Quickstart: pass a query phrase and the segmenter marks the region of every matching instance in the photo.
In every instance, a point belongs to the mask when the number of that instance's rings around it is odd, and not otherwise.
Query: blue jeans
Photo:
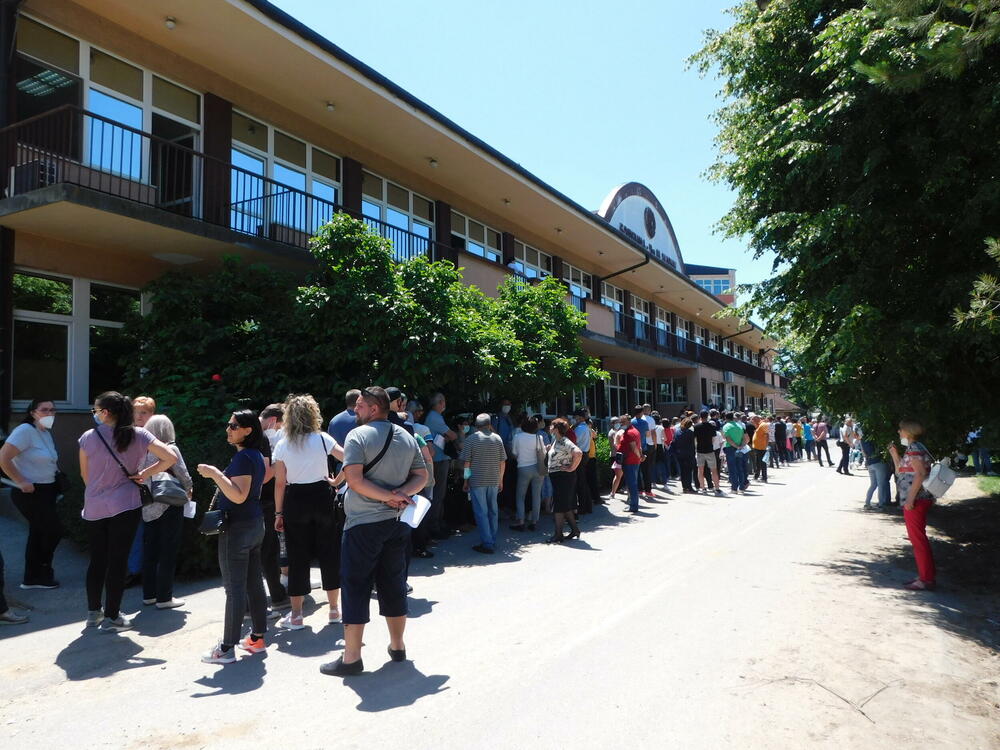
[[[635,511],[638,510],[639,498],[639,464],[626,464],[623,468],[629,496],[629,510]]]
[[[517,468],[516,503],[516,518],[519,522],[527,520],[530,524],[537,522],[540,514],[542,482],[543,478],[537,473],[537,464]],[[529,489],[532,497],[530,512],[525,515],[525,494]]]
[[[729,469],[729,479],[733,493],[742,488],[746,481],[746,475],[744,469],[743,457],[735,447],[727,446],[724,451]]]
[[[974,466],[976,473],[991,473],[992,467],[990,449],[977,446],[972,449],[972,457]]]
[[[889,467],[885,461],[869,465],[868,470],[870,481],[865,500],[865,507],[869,506],[876,487],[878,491],[878,506],[883,507],[887,505],[890,498],[889,475]]]
[[[490,549],[495,547],[498,530],[498,507],[497,503],[498,491],[498,486],[471,487],[469,493],[474,515],[479,532],[482,545]]]

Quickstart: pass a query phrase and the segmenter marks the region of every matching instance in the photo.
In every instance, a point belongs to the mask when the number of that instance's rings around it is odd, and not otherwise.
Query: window
[[[724,342],[724,353],[731,357],[734,356],[734,345],[731,339]]]
[[[685,339],[689,338],[689,328],[691,324],[690,322],[678,316],[676,320],[677,324],[677,329],[676,333],[678,337]]]
[[[696,279],[695,283],[707,291],[714,295],[719,295],[731,293],[730,282],[726,279]]]
[[[651,306],[649,302],[632,294],[632,313],[635,319],[635,336],[639,339],[649,339],[649,334],[650,314]]]
[[[592,294],[592,275],[568,263],[563,262],[563,279],[567,284],[572,295],[583,298],[590,298]]]
[[[339,158],[317,147],[234,110],[231,117],[232,159],[231,192],[231,226],[238,231],[251,234],[261,234],[272,239],[287,240],[297,233],[313,235],[332,218],[339,204],[341,162]]]
[[[630,413],[631,406],[628,402],[627,395],[627,377],[624,373],[614,372],[609,372],[610,378],[606,383],[607,402],[612,416],[619,416]]]
[[[711,395],[711,405],[717,408],[721,408],[724,400],[724,384],[720,382],[712,382],[710,391]]]
[[[655,307],[655,324],[657,344],[664,347],[668,345],[668,337],[672,329],[671,322],[671,313],[661,308]]]
[[[364,217],[386,223],[389,227],[377,227],[378,233],[392,240],[397,261],[424,254],[428,251],[433,238],[434,206],[432,201],[373,173],[364,170],[362,184],[362,212]],[[392,228],[402,230],[395,233]]]
[[[496,263],[500,263],[502,259],[501,233],[496,230],[463,215],[453,210],[451,216],[452,247]]]
[[[668,403],[687,403],[687,379],[683,377],[668,377],[660,380],[659,383],[660,401]]]
[[[38,144],[127,179],[157,187],[157,205],[188,216],[196,213],[198,187],[188,155],[168,149],[170,143],[197,150],[201,124],[201,95],[86,43],[72,38],[22,15],[18,20],[17,55],[14,66],[16,82],[15,117],[20,121],[67,104],[81,106],[98,116],[85,118],[73,142]],[[151,133],[155,139],[147,138],[143,133]]]
[[[652,379],[647,377],[636,377],[635,395],[637,404],[652,404],[653,394],[653,390]]]
[[[514,245],[514,252],[515,260],[511,265],[513,269],[521,273],[530,279],[546,277],[552,275],[552,256],[545,253],[531,246],[515,240]]]
[[[720,334],[713,333],[709,332],[708,341],[709,347],[714,350],[719,350],[720,346]]]
[[[621,312],[624,310],[624,290],[602,281],[602,303],[616,311]]]
[[[695,342],[700,345],[705,345],[708,335],[707,329],[698,325],[695,329]]]
[[[18,407],[43,393],[64,406],[84,407],[101,391],[121,388],[123,377],[122,361],[132,350],[132,345],[124,340],[120,332],[124,324],[140,314],[141,302],[138,290],[98,282],[17,269],[13,279],[14,334],[11,401]]]

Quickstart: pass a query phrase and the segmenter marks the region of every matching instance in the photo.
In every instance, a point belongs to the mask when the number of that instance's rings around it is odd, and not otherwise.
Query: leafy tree
[[[432,263],[423,258],[395,264],[391,244],[348,215],[340,214],[318,232],[310,247],[316,262],[303,278],[228,256],[217,270],[203,275],[175,272],[157,279],[145,289],[151,299],[151,314],[127,323],[123,332],[139,355],[128,360],[126,392],[150,394],[175,423],[180,446],[190,466],[203,462],[225,465],[232,453],[224,439],[224,425],[230,411],[244,407],[258,409],[290,392],[312,392],[327,415],[342,409],[342,395],[348,388],[377,383],[399,386],[412,395],[444,389],[453,405],[480,408],[484,393],[505,394],[513,400],[544,400],[583,387],[604,375],[582,350],[578,336],[586,318],[566,303],[566,288],[552,279],[534,286],[507,282],[496,300],[463,283],[460,270],[450,263]],[[189,528],[179,569],[188,574],[216,570],[211,549]],[[197,497],[208,500],[211,485],[196,477]]]
[[[746,237],[754,254],[775,253],[773,277],[754,287],[743,312],[760,315],[775,335],[789,343],[795,395],[833,413],[855,413],[879,440],[890,436],[899,417],[910,414],[925,421],[932,445],[949,446],[995,402],[1000,380],[998,339],[980,328],[955,333],[952,316],[990,261],[980,250],[1000,222],[1000,108],[996,2],[817,0],[775,0],[770,3],[746,2],[733,9],[734,26],[708,35],[705,48],[692,59],[704,71],[721,73],[725,103],[717,114],[719,158],[711,174],[736,190],[736,202],[720,225],[730,237]]]

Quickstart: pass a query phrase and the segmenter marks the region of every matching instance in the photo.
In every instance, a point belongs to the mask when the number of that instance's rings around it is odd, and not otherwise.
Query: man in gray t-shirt
[[[387,421],[390,399],[383,388],[372,386],[362,390],[354,409],[360,426],[349,433],[344,448],[344,472],[349,489],[345,501],[346,520],[341,552],[341,588],[345,646],[342,657],[319,668],[322,673],[337,676],[357,675],[362,672],[361,648],[365,625],[369,620],[369,604],[373,582],[377,590],[380,614],[386,618],[390,636],[389,655],[393,661],[404,661],[406,656],[403,640],[407,613],[406,586],[407,551],[411,528],[398,520],[399,513],[426,484],[428,473],[415,439],[405,431]],[[377,463],[366,473],[364,467],[374,461],[382,452],[391,433],[388,447]]]
[[[465,479],[463,489],[469,493],[481,541],[473,549],[479,553],[492,554],[495,550],[498,527],[498,493],[502,492],[507,455],[501,437],[492,430],[490,415],[485,413],[477,416],[475,423],[477,431],[469,436],[464,442],[460,458],[464,465]]]

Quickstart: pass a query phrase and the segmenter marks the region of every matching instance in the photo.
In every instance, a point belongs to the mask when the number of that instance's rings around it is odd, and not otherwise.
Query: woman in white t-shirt
[[[540,515],[543,478],[538,469],[537,455],[540,447],[544,455],[545,445],[538,431],[538,424],[534,418],[525,417],[520,428],[512,438],[511,452],[517,461],[516,508],[516,523],[509,528],[519,531],[525,530],[534,531]],[[525,493],[530,490],[532,499],[531,507],[527,515],[525,511]]]
[[[29,524],[25,555],[24,575],[21,589],[54,589],[60,584],[55,580],[52,562],[55,550],[62,536],[62,527],[56,512],[58,489],[56,480],[58,456],[50,430],[55,420],[56,410],[53,401],[36,399],[31,402],[22,423],[13,430],[0,451],[0,467],[18,486],[12,489],[10,498]]]
[[[343,450],[333,437],[321,430],[321,416],[318,404],[311,395],[297,395],[288,397],[284,405],[283,436],[273,449],[272,458],[275,480],[275,530],[285,533],[288,567],[288,591],[292,609],[276,625],[282,629],[302,630],[304,596],[310,592],[310,566],[314,557],[319,562],[323,588],[327,593],[329,605],[328,623],[341,623],[339,607],[341,538],[343,529],[343,510],[336,509],[328,463],[328,455],[343,461]]]
[[[628,424],[628,420],[617,416],[611,418],[611,426],[607,435],[609,442],[611,458],[611,466],[613,473],[612,483],[609,498],[614,499],[623,477],[623,466],[617,459],[621,436],[624,431],[621,427],[621,424]]]

